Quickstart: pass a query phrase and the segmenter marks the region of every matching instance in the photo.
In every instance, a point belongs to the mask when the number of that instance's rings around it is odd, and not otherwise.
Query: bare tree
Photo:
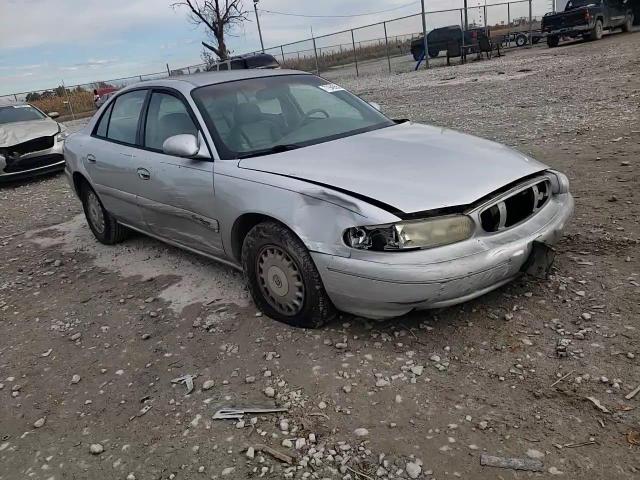
[[[182,0],[172,4],[172,8],[183,7],[187,7],[190,11],[190,19],[192,23],[199,26],[204,25],[214,44],[210,45],[203,43],[203,45],[213,52],[220,60],[225,60],[229,58],[229,51],[226,43],[225,36],[233,31],[233,29],[247,19],[247,12],[244,8],[241,0]]]

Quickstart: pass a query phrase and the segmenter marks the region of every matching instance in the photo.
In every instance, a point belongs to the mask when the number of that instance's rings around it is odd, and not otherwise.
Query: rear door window
[[[138,124],[143,105],[147,94],[147,90],[139,90],[127,93],[116,98],[111,114],[107,134],[107,138],[112,140],[129,144],[135,144],[136,142]]]

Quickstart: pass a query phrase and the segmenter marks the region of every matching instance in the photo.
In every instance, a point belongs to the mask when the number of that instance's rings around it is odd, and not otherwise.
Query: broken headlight
[[[474,230],[474,222],[470,217],[463,215],[455,215],[415,221],[400,222],[388,225],[355,227],[345,231],[344,237],[346,244],[354,248],[377,251],[398,251],[433,248],[458,242],[470,238]]]
[[[564,174],[558,171],[550,170],[547,172],[551,174],[550,179],[552,187],[552,192],[555,194],[563,194],[569,192],[569,186],[570,186],[568,177]]]
[[[68,130],[64,127],[60,126],[62,127],[59,127],[59,131],[57,135],[56,136],[56,140],[57,142],[61,142],[65,140],[69,135],[69,134]]]

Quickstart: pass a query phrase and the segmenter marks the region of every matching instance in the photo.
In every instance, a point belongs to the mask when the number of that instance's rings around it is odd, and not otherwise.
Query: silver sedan
[[[270,317],[296,326],[317,327],[334,318],[338,310],[373,319],[395,317],[417,309],[448,306],[478,297],[527,272],[544,275],[553,261],[553,249],[572,213],[573,201],[566,176],[523,154],[493,142],[441,128],[386,118],[376,106],[317,76],[295,71],[244,70],[203,74],[137,84],[120,91],[102,107],[84,129],[66,139],[65,156],[69,181],[82,201],[89,226],[99,241],[109,245],[123,240],[132,229],[243,270],[255,304]]]

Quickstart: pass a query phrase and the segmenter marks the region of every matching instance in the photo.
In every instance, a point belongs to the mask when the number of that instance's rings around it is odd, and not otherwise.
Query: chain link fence
[[[266,49],[265,52],[277,58],[285,68],[315,72],[335,81],[345,77],[382,73],[402,73],[415,70],[417,61],[411,53],[411,42],[422,37],[422,15],[420,13],[395,19]],[[489,28],[491,41],[503,50],[537,43],[541,37],[539,33],[541,17],[552,8],[550,2],[541,0],[515,0],[515,1],[474,6],[467,9],[467,28]],[[464,31],[465,20],[464,9],[457,8],[429,12],[425,14],[428,31],[447,26],[459,26]],[[430,66],[446,65],[446,50],[430,50],[428,61]]]
[[[282,67],[318,73],[334,81],[347,77],[375,74],[387,72],[391,74],[411,71],[416,68],[416,61],[411,53],[411,41],[422,37],[422,13],[403,17],[265,49],[265,53],[271,54],[281,63]],[[94,90],[103,91],[116,90],[137,82],[198,73],[206,70],[207,64],[198,64],[172,70],[168,64],[165,71],[69,86],[62,85],[49,89],[0,96],[0,100],[5,99],[29,102],[46,112],[57,111],[63,120],[89,116],[95,111]],[[539,31],[541,15],[554,8],[549,0],[516,0],[510,2],[485,4],[467,8],[467,23],[469,28],[488,27],[492,41],[505,49],[524,46],[540,38],[535,32]],[[426,12],[427,31],[446,26],[459,25],[464,31],[465,19],[464,8],[453,8],[444,10]],[[430,67],[446,64],[446,51],[432,51],[427,59]]]
[[[144,81],[161,79],[173,76],[187,75],[206,71],[206,64],[199,64],[171,70],[168,65],[165,71],[140,75],[74,85],[60,85],[55,88],[16,93],[8,95],[0,96],[0,100],[6,99],[10,101],[29,102],[47,113],[58,112],[61,117],[57,120],[62,121],[90,116],[95,112],[94,90],[101,92],[115,91],[132,84]]]

